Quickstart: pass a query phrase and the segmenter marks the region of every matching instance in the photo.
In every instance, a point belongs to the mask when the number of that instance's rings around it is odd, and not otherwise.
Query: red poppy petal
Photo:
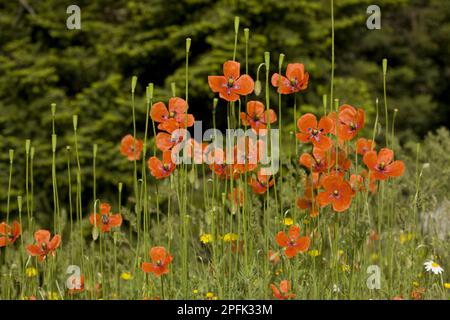
[[[281,231],[277,233],[276,237],[276,241],[278,245],[282,247],[286,247],[288,245],[289,241],[289,239],[287,235],[282,231]]]
[[[405,168],[403,161],[398,160],[391,163],[391,164],[386,167],[386,174],[392,177],[398,177],[403,175]]]
[[[168,119],[169,113],[164,103],[160,102],[156,102],[158,103],[153,104],[150,111],[150,116],[154,122],[162,122]]]
[[[239,78],[240,74],[240,63],[233,61],[228,61],[224,63],[223,67],[223,71],[224,75],[227,80],[230,78],[234,79],[235,80]]]
[[[213,92],[219,92],[223,90],[226,86],[227,85],[227,81],[225,77],[223,76],[208,76],[208,83],[210,87]]]
[[[295,79],[295,78],[299,81],[303,80],[305,74],[304,69],[304,65],[299,63],[291,63],[293,64],[288,64],[286,70],[286,77],[289,79]]]
[[[253,92],[254,88],[254,82],[252,78],[248,75],[242,75],[240,78],[235,81],[234,86],[234,91],[238,94],[243,95],[247,95]]]
[[[317,120],[316,116],[310,113],[307,113],[300,117],[298,121],[297,122],[297,126],[302,133],[309,133],[309,129],[316,129],[317,127]]]

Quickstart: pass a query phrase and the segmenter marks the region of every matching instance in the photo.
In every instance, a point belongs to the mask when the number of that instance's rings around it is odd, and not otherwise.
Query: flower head
[[[208,83],[210,87],[213,92],[218,92],[221,98],[228,101],[234,101],[238,100],[240,95],[247,95],[253,92],[254,86],[254,82],[252,78],[248,75],[240,75],[240,63],[233,61],[226,61],[223,66],[223,76],[208,76]]]
[[[157,277],[168,273],[169,269],[168,267],[174,258],[168,253],[164,247],[154,247],[150,249],[149,254],[152,262],[142,262],[141,268],[144,272],[148,273],[152,273]]]
[[[153,121],[158,123],[158,129],[171,133],[177,129],[191,127],[194,123],[195,120],[192,114],[187,114],[188,107],[187,102],[183,99],[178,97],[174,97],[169,100],[169,108],[162,102],[158,102],[152,105],[150,113],[150,116]]]
[[[283,76],[276,73],[272,75],[271,82],[273,86],[278,88],[278,92],[284,94],[290,94],[302,91],[306,89],[308,85],[309,75],[304,69],[304,65],[299,63],[293,63],[287,65],[286,73],[286,77]]]
[[[302,253],[307,251],[309,247],[310,243],[310,238],[307,236],[300,237],[300,229],[297,225],[292,225],[289,230],[288,235],[283,231],[278,232],[276,236],[276,240],[279,246],[286,248],[284,252],[288,258],[292,258],[297,255],[300,251]]]
[[[247,104],[247,113],[241,112],[240,116],[242,121],[242,125],[249,126],[258,134],[262,132],[262,130],[267,128],[267,125],[276,122],[277,118],[275,112],[271,109],[265,110],[264,104],[258,101],[249,101]]]
[[[287,280],[282,280],[279,285],[279,289],[275,284],[271,284],[270,286],[272,290],[274,297],[280,300],[292,299],[296,297],[296,295],[292,293],[290,293],[291,288],[290,287],[290,282]]]
[[[136,139],[131,135],[129,134],[122,138],[120,147],[120,151],[122,155],[126,156],[129,161],[133,161],[136,156],[136,160],[140,160],[140,156],[142,151],[143,145],[143,144],[142,140]]]
[[[437,275],[442,274],[444,270],[439,264],[431,260],[428,261],[424,263],[425,269],[427,272],[431,272]]]
[[[310,113],[308,113],[301,116],[297,122],[297,126],[300,132],[296,136],[301,142],[306,143],[311,142],[314,146],[323,150],[328,150],[332,145],[332,141],[326,134],[330,133],[332,129],[333,125],[332,120],[325,116],[321,118],[318,123],[316,116]]]
[[[55,255],[56,250],[59,246],[61,241],[61,237],[57,234],[51,239],[50,231],[46,230],[39,230],[35,232],[34,237],[37,244],[31,244],[27,246],[28,253],[32,256],[37,256],[39,261],[44,261],[47,255],[50,254]]]
[[[4,247],[8,245],[13,244],[18,239],[21,234],[21,228],[20,224],[16,221],[14,221],[11,227],[10,225],[9,225],[4,222],[0,224],[0,247]]]
[[[329,175],[324,177],[321,184],[325,190],[319,193],[317,197],[317,201],[321,207],[329,205],[331,203],[335,212],[341,212],[346,210],[350,207],[352,196],[352,189],[349,183],[341,177],[337,175]]]
[[[163,151],[163,156],[162,161],[156,157],[152,157],[148,160],[147,164],[150,170],[152,176],[153,176],[157,179],[163,179],[171,175],[174,170],[175,170],[176,166],[174,162],[172,160],[172,155],[171,151],[165,151],[164,153]]]
[[[101,229],[101,232],[105,233],[106,232],[110,232],[111,228],[120,227],[122,223],[122,216],[119,214],[111,214],[111,206],[107,203],[100,203],[100,214],[92,213],[89,220],[91,225],[95,225],[96,227]]]
[[[399,160],[394,161],[394,152],[387,148],[382,148],[378,154],[374,151],[369,151],[365,153],[363,160],[366,165],[375,179],[380,180],[385,180],[391,177],[398,177],[404,174],[405,166],[403,162]]]

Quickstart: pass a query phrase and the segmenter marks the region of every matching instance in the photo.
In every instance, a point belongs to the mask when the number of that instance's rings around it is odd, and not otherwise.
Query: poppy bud
[[[282,53],[280,53],[279,58],[279,66],[280,72],[283,64],[283,63],[285,55]]]
[[[174,82],[172,82],[171,85],[172,96],[175,97],[176,97],[176,83]]]
[[[97,144],[93,144],[93,157],[96,158],[97,156],[98,145]]]
[[[153,100],[153,93],[154,87],[153,83],[150,83],[146,88],[146,93],[147,99],[149,102],[152,98]]]
[[[325,112],[326,114],[327,104],[327,96],[325,93],[323,96],[323,104]]]
[[[267,52],[267,50],[264,54],[264,55],[266,70],[269,70],[270,64],[270,52]]]
[[[25,146],[27,156],[29,154],[31,141],[32,140],[28,139],[25,141]]]
[[[213,109],[214,111],[217,107],[218,103],[218,98],[214,98],[213,101]]]
[[[186,52],[188,53],[190,50],[191,42],[191,38],[186,38]]]
[[[52,116],[54,116],[56,112],[56,105],[57,104],[53,103],[51,105],[51,110]]]
[[[21,212],[22,210],[22,196],[18,196],[17,199],[18,207],[18,211]]]
[[[73,123],[74,131],[78,130],[77,129],[78,121],[78,117],[77,115],[73,115]]]
[[[237,16],[236,15],[234,21],[234,26],[235,32],[237,35],[239,28],[239,17]]]
[[[124,183],[120,182],[118,184],[118,189],[119,193],[121,193],[123,188],[123,184]]]
[[[137,76],[133,76],[132,79],[131,88],[131,92],[134,93],[135,91],[135,90],[137,83]]]
[[[14,155],[14,149],[9,149],[9,159],[11,164],[13,163]]]
[[[33,160],[34,159],[35,149],[34,147],[31,147],[30,152],[30,159]]]
[[[54,154],[56,150],[57,140],[57,136],[56,134],[52,134],[52,151]]]
[[[255,82],[254,87],[254,91],[255,95],[259,96],[261,92],[261,82],[258,78]]]
[[[245,42],[248,43],[249,39],[249,28],[244,28],[244,34]]]
[[[386,75],[387,71],[387,67],[388,61],[387,59],[383,59],[382,62],[383,74]]]

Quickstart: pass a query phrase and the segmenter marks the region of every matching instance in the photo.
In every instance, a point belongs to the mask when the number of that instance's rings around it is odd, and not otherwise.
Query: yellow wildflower
[[[193,294],[198,294],[198,290],[196,289],[194,289],[193,292]]]
[[[320,255],[320,252],[317,250],[312,250],[308,251],[308,254],[312,257],[316,257]]]
[[[210,292],[209,291],[206,295],[207,300],[208,299],[212,299],[214,297],[214,293]]]
[[[344,272],[350,272],[351,268],[349,265],[345,264],[341,265],[341,271]]]
[[[122,272],[121,277],[122,280],[126,280],[127,281],[132,279],[133,278],[130,272]]]
[[[238,235],[234,233],[228,233],[223,236],[223,241],[228,242],[232,241],[236,241],[238,239]]]
[[[32,267],[30,267],[26,269],[26,273],[27,277],[33,277],[37,276],[38,272],[36,268]]]
[[[450,283],[444,283],[444,288],[449,289],[450,289]]]
[[[402,232],[399,237],[399,240],[401,244],[403,244],[407,242],[412,240],[413,238],[413,234],[411,233],[404,233]]]
[[[48,292],[47,294],[48,300],[59,300],[59,296],[57,292]]]
[[[213,238],[211,234],[202,234],[200,237],[200,241],[204,244],[206,244],[212,242]]]
[[[293,225],[294,222],[292,218],[288,217],[286,217],[283,222],[285,226],[289,226]]]

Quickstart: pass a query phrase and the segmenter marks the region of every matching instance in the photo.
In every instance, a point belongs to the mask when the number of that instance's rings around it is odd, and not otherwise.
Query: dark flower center
[[[107,214],[102,214],[101,219],[103,224],[106,224],[104,225],[108,224],[109,220],[109,218]]]
[[[229,88],[233,88],[234,83],[234,79],[233,78],[229,78],[227,83],[227,87]]]

